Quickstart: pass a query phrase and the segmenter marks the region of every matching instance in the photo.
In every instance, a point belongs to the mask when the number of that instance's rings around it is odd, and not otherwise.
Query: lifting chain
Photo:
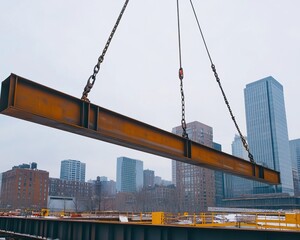
[[[188,140],[188,135],[186,131],[187,125],[186,126],[185,115],[185,100],[183,88],[183,80],[184,74],[183,76],[183,71],[182,66],[179,70],[180,87],[181,95],[182,112],[182,117],[181,121],[182,131],[183,129],[182,137],[187,138]]]
[[[214,64],[212,62],[211,67],[213,72],[216,80],[222,93],[225,103],[229,111],[231,117],[238,132],[240,136],[240,138],[246,151],[248,152],[248,155],[250,162],[254,163],[255,162],[253,156],[250,151],[249,148],[249,147],[245,138],[241,132],[241,131],[236,121],[235,116],[234,116],[230,106],[229,101],[228,101],[225,93],[221,84],[220,79],[216,70],[216,68]]]
[[[214,74],[216,80],[222,93],[225,103],[226,104],[229,111],[231,117],[238,132],[240,136],[240,138],[246,151],[248,152],[248,156],[251,163],[255,163],[253,156],[250,151],[247,142],[240,129],[237,123],[230,106],[224,91],[221,84],[220,79],[216,70],[216,69],[215,65],[214,65],[209,51],[200,25],[194,6],[192,0],[190,0],[190,3],[199,29],[204,45],[206,49],[207,54],[211,63],[211,67]]]
[[[100,69],[100,66],[104,59],[106,53],[113,37],[115,33],[121,19],[129,1],[130,0],[126,0],[121,11],[115,24],[111,32],[104,48],[101,55],[99,56],[97,64],[94,66],[93,73],[88,79],[82,95],[82,97],[81,99],[87,102],[90,102],[88,98],[88,94],[91,90],[94,85],[96,79],[96,75],[97,75]]]
[[[181,124],[183,132],[182,133],[182,137],[188,139],[188,135],[186,131],[187,125],[186,126],[185,113],[185,100],[183,86],[183,79],[184,75],[182,66],[181,51],[181,47],[180,28],[179,5],[179,1],[177,0],[177,14],[178,32],[178,36],[179,54],[179,62],[180,66],[179,70],[180,88],[181,96],[182,114]]]

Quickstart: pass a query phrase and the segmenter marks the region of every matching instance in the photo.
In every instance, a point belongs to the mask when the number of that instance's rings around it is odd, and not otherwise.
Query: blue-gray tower
[[[293,186],[292,165],[290,155],[288,133],[285,108],[283,86],[271,76],[270,76],[246,85],[244,90],[246,114],[247,133],[250,149],[256,162],[272,169],[280,171],[281,181],[281,185],[273,186],[254,182],[254,193],[272,193],[274,192],[294,194]]]
[[[224,174],[224,194],[225,198],[231,198],[242,197],[253,193],[253,181],[251,180],[225,173]],[[246,160],[249,161],[248,154],[244,147],[242,143],[242,141],[239,135],[235,135],[234,139],[231,145],[232,151],[232,155]],[[246,139],[247,141],[247,137],[245,137]]]
[[[117,192],[136,192],[142,189],[143,185],[143,163],[142,161],[129,158],[125,157],[121,157],[117,158],[117,175],[116,188]]]
[[[296,195],[300,196],[300,179],[299,181],[300,173],[300,139],[293,139],[295,140],[290,140],[290,148],[292,165],[293,175],[294,185],[295,195]]]

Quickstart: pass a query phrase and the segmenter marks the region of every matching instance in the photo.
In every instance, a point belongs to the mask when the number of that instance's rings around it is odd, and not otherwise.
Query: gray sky
[[[243,133],[246,134],[243,90],[246,84],[271,75],[284,86],[287,119],[290,139],[300,138],[299,90],[300,30],[300,0],[229,0],[225,1],[212,0],[208,1],[193,1],[209,48],[231,106]],[[124,2],[120,0],[108,1],[98,0],[80,1],[36,0],[20,1],[12,0],[8,1],[0,0],[0,81],[6,79],[12,72],[41,84],[80,98],[84,87],[102,50]],[[105,58],[93,89],[89,96],[93,103],[168,131],[181,123],[181,107],[178,74],[178,51],[176,5],[176,0],[147,0],[141,1],[131,0]],[[99,175],[115,179],[116,171],[116,157],[124,156],[144,160],[144,169],[153,169],[156,174],[166,179],[171,179],[171,160],[161,158],[39,125],[0,115],[1,172],[6,171],[14,165],[31,162],[38,162],[38,168],[48,170],[51,177],[59,177],[60,161],[64,159],[77,159],[87,164],[87,179],[95,178]],[[209,62],[188,0],[181,0],[182,59],[185,72],[184,87],[186,98],[186,122],[197,120],[214,128],[214,141],[222,144],[223,150],[230,153],[232,141],[236,132],[210,68]]]

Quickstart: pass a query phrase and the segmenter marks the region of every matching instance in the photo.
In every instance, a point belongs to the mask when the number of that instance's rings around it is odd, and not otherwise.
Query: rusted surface
[[[3,114],[59,129],[104,141],[164,157],[216,170],[220,170],[229,173],[251,179],[272,184],[280,184],[280,176],[278,172],[252,163],[194,142],[189,142],[184,138],[166,131],[157,128],[103,108],[41,85],[13,74],[3,82],[1,90],[0,112]]]

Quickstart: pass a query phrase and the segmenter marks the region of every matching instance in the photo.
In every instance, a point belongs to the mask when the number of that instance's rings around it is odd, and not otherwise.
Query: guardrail
[[[282,212],[274,213],[275,212],[269,213],[210,213],[212,212],[207,213],[191,214],[186,213],[180,214],[173,214],[167,213],[159,212],[155,214],[152,223],[156,224],[177,225],[187,225],[201,227],[234,227],[241,228],[264,229],[283,230],[287,230],[300,231],[300,213],[280,213]]]

